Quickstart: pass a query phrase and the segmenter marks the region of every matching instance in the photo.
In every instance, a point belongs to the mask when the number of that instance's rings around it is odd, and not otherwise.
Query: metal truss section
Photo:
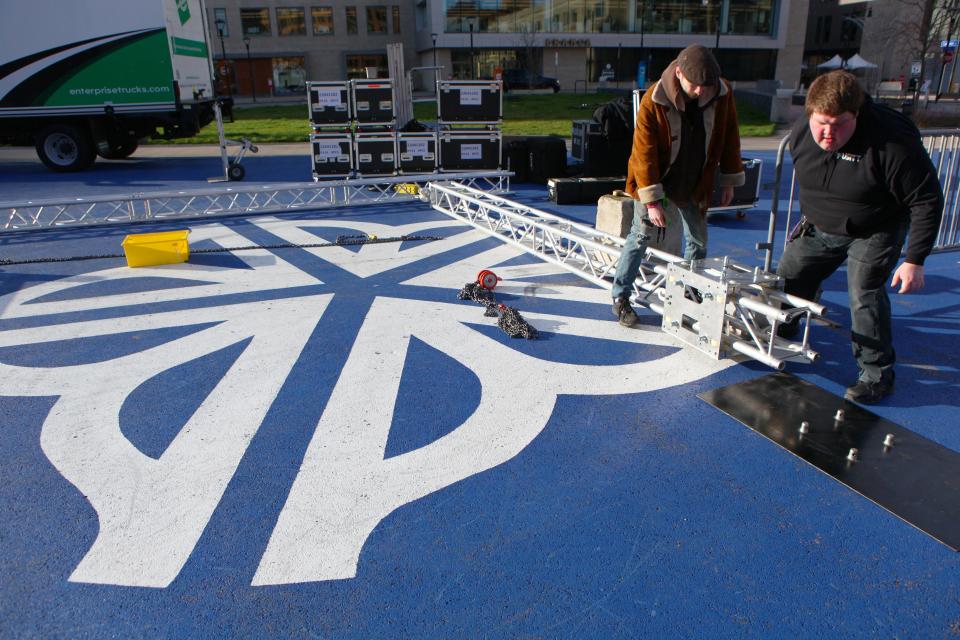
[[[81,198],[0,203],[0,231],[9,231],[125,223],[219,216],[278,213],[294,210],[310,210],[335,206],[375,204],[416,199],[420,187],[437,178],[437,174],[410,175],[350,180],[227,187]],[[510,171],[492,171],[444,175],[444,179],[454,179],[479,190],[505,191],[509,189]]]
[[[783,279],[758,267],[750,268],[723,257],[689,261],[673,261],[667,266],[665,286],[658,292],[663,300],[663,330],[679,340],[716,358],[729,357],[735,352],[749,357],[780,371],[788,360],[815,362],[820,355],[810,347],[809,340],[813,320],[821,318],[826,310],[822,305],[783,292]],[[794,341],[776,336],[781,324],[798,322],[805,317],[800,340]]]
[[[681,342],[717,359],[741,354],[778,370],[789,360],[814,361],[820,357],[809,345],[811,322],[826,313],[824,306],[783,293],[783,279],[758,267],[751,268],[724,258],[691,261],[648,247],[634,286],[632,300],[662,315],[662,329]],[[464,185],[451,182],[432,182],[425,188],[423,194],[435,209],[522,249],[606,289],[610,288],[624,240],[589,227]],[[800,342],[777,337],[778,326],[806,318]]]
[[[506,242],[536,255],[542,259],[575,273],[599,286],[609,288],[610,282],[606,279],[613,276],[623,239],[561,217],[523,205],[461,183],[444,181],[430,183],[424,190],[424,195],[435,209],[497,237]]]

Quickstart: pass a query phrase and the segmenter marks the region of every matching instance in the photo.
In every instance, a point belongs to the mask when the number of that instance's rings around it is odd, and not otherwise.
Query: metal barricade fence
[[[960,129],[921,129],[923,143],[933,163],[944,194],[943,216],[933,250],[938,251],[960,248],[960,174]],[[780,197],[784,158],[789,146],[789,136],[785,136],[780,143],[776,155],[774,180],[772,186],[770,218],[767,241],[757,245],[757,250],[765,250],[764,269],[771,270],[774,244],[780,211]],[[789,193],[785,210],[784,228],[784,246],[787,241],[791,227],[799,217],[799,206],[795,207],[797,184],[795,171],[791,171]],[[793,215],[796,207],[798,215]]]

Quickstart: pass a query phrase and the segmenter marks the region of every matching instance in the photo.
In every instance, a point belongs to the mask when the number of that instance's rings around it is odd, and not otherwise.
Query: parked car
[[[503,82],[504,90],[507,91],[514,89],[552,89],[554,93],[560,92],[560,83],[556,78],[548,77],[522,69],[508,69],[503,72]]]

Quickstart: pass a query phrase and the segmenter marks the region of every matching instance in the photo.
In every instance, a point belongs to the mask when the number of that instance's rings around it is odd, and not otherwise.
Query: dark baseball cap
[[[715,85],[719,82],[720,74],[720,67],[712,52],[707,48],[701,45],[691,45],[682,50],[677,59],[678,66],[686,80],[696,85]]]

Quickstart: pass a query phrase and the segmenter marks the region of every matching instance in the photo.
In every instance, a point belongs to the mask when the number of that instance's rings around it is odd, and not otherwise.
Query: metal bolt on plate
[[[858,448],[851,448],[849,451],[846,459],[849,461],[854,462],[858,460]]]
[[[844,412],[842,409],[838,409],[834,417],[835,421],[842,421],[844,418]]]
[[[809,433],[809,422],[807,421],[802,421],[799,430],[800,433],[803,434]]]
[[[884,448],[889,448],[893,446],[894,442],[894,435],[892,434],[887,434],[884,439],[883,444]]]

